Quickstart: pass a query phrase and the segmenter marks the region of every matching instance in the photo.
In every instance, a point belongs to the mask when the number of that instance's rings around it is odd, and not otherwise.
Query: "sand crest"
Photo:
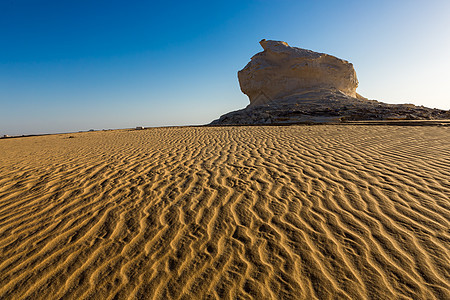
[[[0,299],[377,299],[450,299],[450,129],[445,127],[361,126],[325,126],[163,128],[94,132],[45,136],[0,140]]]

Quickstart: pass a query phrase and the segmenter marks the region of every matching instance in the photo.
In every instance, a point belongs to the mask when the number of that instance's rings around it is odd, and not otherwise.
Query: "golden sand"
[[[450,127],[363,126],[273,126],[263,127],[157,128],[145,130],[124,130],[44,136],[0,140],[0,299],[349,299],[450,299]]]

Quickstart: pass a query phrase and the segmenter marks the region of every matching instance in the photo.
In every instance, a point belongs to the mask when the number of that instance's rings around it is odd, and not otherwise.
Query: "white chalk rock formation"
[[[284,42],[263,40],[259,43],[265,50],[254,55],[244,69],[238,72],[238,76],[241,89],[250,99],[250,105],[243,109],[225,114],[210,124],[215,125],[260,124],[335,123],[365,120],[433,120],[450,119],[450,111],[429,108],[407,104],[389,104],[364,98],[356,93],[358,82],[353,64],[330,55],[293,47]]]
[[[242,92],[248,96],[250,100],[250,106],[265,104],[274,100],[280,100],[297,94],[301,94],[313,90],[324,89],[343,92],[342,93],[351,97],[357,97],[356,89],[358,85],[357,76],[352,64],[346,61],[327,54],[312,51],[294,47],[290,47],[286,42],[268,40],[262,39],[260,43],[264,50],[254,55],[244,69],[238,72],[239,81]]]

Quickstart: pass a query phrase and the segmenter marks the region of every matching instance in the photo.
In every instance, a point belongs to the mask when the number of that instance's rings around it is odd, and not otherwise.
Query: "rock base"
[[[263,105],[253,106],[249,106],[244,109],[227,113],[211,123],[211,125],[242,125],[265,124],[285,124],[308,123],[339,123],[348,121],[387,120],[429,120],[450,119],[450,111],[429,108],[421,106],[416,106],[412,104],[389,104],[373,100],[362,99],[351,97],[339,91],[327,90],[314,90],[304,93],[290,96],[282,100],[272,101]]]

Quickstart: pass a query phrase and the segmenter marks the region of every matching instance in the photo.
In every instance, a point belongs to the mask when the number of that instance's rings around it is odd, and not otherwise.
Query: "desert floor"
[[[153,128],[145,130],[119,130],[31,137],[0,140],[0,299],[360,299],[450,299],[450,128],[433,126],[388,126],[323,125],[311,126]]]

